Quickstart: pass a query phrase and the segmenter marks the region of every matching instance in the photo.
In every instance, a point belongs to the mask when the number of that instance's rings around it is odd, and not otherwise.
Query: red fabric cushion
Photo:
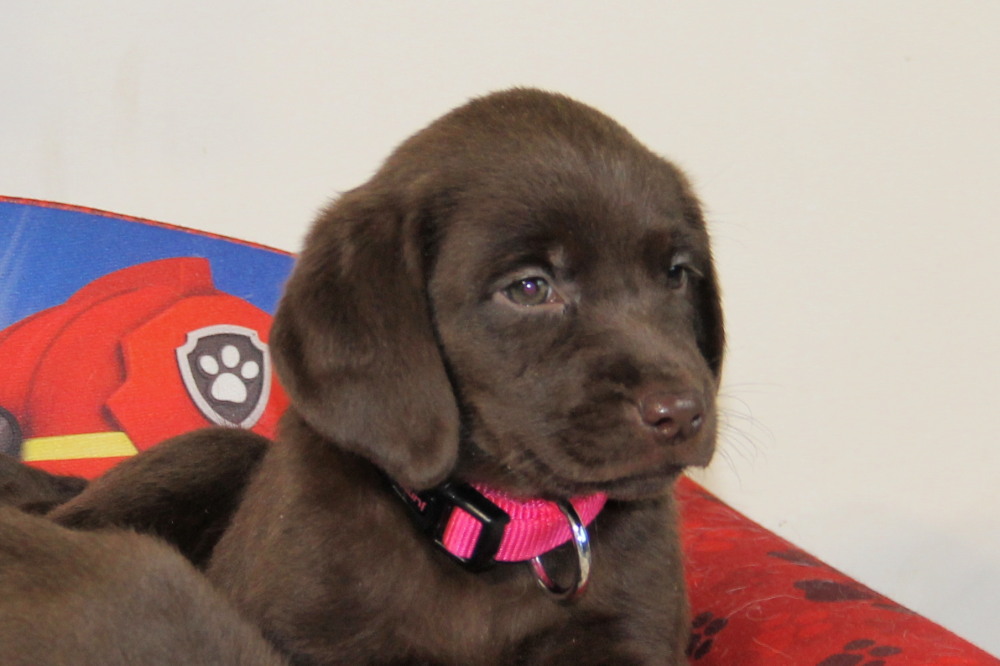
[[[785,664],[826,666],[997,665],[1000,661],[951,633],[841,573],[738,513],[699,485],[685,477],[678,485],[678,495],[682,509],[683,539],[694,622],[688,656],[698,665],[741,666]]]

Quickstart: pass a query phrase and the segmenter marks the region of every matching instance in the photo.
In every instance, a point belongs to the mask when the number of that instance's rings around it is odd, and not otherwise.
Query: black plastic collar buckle
[[[483,571],[495,564],[495,557],[500,545],[506,525],[510,522],[510,516],[504,511],[468,484],[448,482],[422,492],[411,494],[392,481],[392,487],[410,509],[418,527],[430,537],[442,550],[471,571]],[[453,512],[457,508],[463,510],[482,525],[472,554],[468,557],[461,557],[448,550],[443,543],[444,533]]]

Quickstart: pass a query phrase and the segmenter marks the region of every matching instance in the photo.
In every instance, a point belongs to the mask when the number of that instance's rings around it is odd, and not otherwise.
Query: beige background
[[[7,0],[0,25],[0,193],[94,206],[295,249],[314,211],[329,198],[364,181],[399,140],[466,98],[519,83],[560,90],[602,108],[690,172],[708,208],[725,292],[731,343],[725,388],[726,430],[716,462],[700,479],[752,517],[874,587],[997,653],[996,617],[1000,616],[1000,517],[996,478],[1000,468],[1000,268],[1000,187],[1000,2],[967,0],[646,2],[546,1],[311,2],[96,0]]]

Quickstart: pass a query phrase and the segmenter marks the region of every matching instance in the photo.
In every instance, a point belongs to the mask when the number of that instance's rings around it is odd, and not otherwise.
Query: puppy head
[[[715,396],[723,349],[722,319],[707,237],[698,204],[680,173],[599,112],[563,97],[530,90],[515,90],[478,99],[450,113],[402,145],[368,184],[342,197],[315,224],[280,305],[272,337],[276,366],[298,412],[318,432],[369,458],[402,483],[421,489],[451,474],[529,494],[565,495],[600,490],[625,499],[661,491],[684,465],[708,463],[715,439]]]

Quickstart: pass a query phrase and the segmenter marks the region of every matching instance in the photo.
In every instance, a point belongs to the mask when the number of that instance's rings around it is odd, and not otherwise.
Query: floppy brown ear
[[[709,268],[701,281],[701,288],[698,297],[699,324],[698,337],[700,351],[705,358],[713,374],[718,379],[721,375],[725,346],[725,338],[722,305],[716,274],[710,263]]]
[[[721,377],[725,348],[724,320],[720,290],[710,250],[703,273],[699,281],[699,288],[696,297],[696,306],[698,315],[696,335],[700,351],[716,379]],[[679,173],[683,188],[681,195],[685,218],[690,225],[703,233],[706,247],[710,246],[706,225],[700,204],[685,176]]]
[[[291,398],[292,408],[314,429],[340,446],[370,459],[401,484],[416,490],[437,484],[449,473],[457,458],[459,421],[457,404],[436,341],[425,292],[425,264],[420,217],[390,203],[388,195],[372,194],[363,187],[348,193],[320,216],[309,233],[276,314],[270,341],[277,373]]]

